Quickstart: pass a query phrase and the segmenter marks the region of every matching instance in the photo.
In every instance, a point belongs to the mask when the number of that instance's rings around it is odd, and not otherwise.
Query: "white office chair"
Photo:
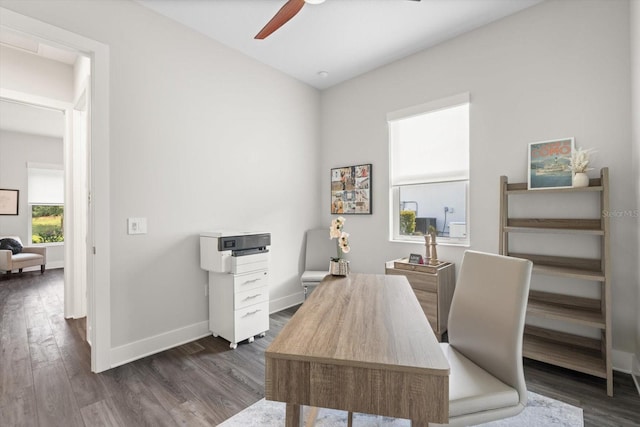
[[[307,230],[306,235],[305,270],[301,277],[301,283],[304,289],[305,300],[309,292],[309,287],[315,288],[329,272],[330,257],[336,257],[336,244],[335,240],[331,240],[329,234],[329,228]]]
[[[479,424],[516,415],[523,410],[527,402],[527,394],[522,361],[522,346],[525,317],[532,267],[531,261],[503,256],[471,251],[465,251],[450,310],[448,325],[449,342],[440,345],[450,363],[449,406],[449,426],[465,426]]]

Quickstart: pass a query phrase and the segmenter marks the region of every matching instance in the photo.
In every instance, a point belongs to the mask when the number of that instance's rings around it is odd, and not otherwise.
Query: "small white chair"
[[[330,257],[336,257],[336,244],[335,240],[331,240],[329,234],[329,228],[308,230],[306,234],[305,270],[301,277],[301,283],[304,289],[305,300],[309,292],[308,288],[311,287],[315,288],[329,272]]]
[[[42,274],[44,273],[46,264],[46,247],[23,246],[21,252],[17,254],[13,254],[11,250],[0,249],[0,271],[5,271],[7,275],[11,275],[12,270],[18,270],[21,274],[24,268],[39,266]],[[21,245],[23,244],[18,236],[0,236],[0,239],[7,237],[16,241]]]
[[[451,368],[449,382],[449,426],[475,425],[514,416],[523,410],[527,402],[527,394],[522,361],[522,345],[525,319],[532,267],[532,261],[472,251],[465,251],[450,310],[448,325],[449,343],[441,343],[441,347],[449,361]]]

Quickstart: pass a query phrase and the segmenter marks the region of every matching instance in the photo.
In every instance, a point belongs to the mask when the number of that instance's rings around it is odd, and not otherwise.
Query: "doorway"
[[[90,77],[87,82],[88,93],[86,105],[87,113],[87,132],[88,137],[85,161],[87,181],[87,197],[82,203],[79,216],[84,209],[86,220],[86,275],[86,298],[78,297],[86,302],[88,340],[91,344],[91,371],[100,372],[110,368],[110,334],[109,205],[109,144],[108,87],[109,53],[108,46],[63,29],[0,7],[1,24],[0,29],[14,32],[51,45],[78,52],[90,59]],[[75,105],[55,106],[65,111],[66,134],[71,135]],[[26,94],[11,89],[0,88],[0,98],[19,99]],[[72,259],[76,248],[74,244],[76,237],[80,240],[83,232],[69,238],[69,256],[64,258]],[[45,105],[50,101],[41,96],[29,95],[31,103]],[[67,303],[67,292],[65,288],[65,307]],[[69,155],[69,151],[65,151],[65,157]],[[85,204],[90,200],[89,207]]]

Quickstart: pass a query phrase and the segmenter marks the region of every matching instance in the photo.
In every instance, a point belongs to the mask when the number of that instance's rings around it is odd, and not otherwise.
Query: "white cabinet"
[[[246,339],[251,343],[256,335],[264,336],[269,327],[269,311],[268,270],[260,270],[242,274],[233,274],[209,272],[209,328],[215,337],[221,336],[230,342],[230,347],[236,349],[237,343]]]

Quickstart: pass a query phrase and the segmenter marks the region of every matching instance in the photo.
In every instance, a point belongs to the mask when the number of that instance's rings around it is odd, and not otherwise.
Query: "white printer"
[[[218,232],[205,232],[200,234],[201,258],[201,268],[212,272],[236,274],[268,268],[268,254],[271,241],[270,233],[260,232],[244,232],[220,231]]]
[[[269,300],[268,277],[269,247],[271,243],[270,233],[221,231],[217,232],[205,232],[200,234],[201,268],[209,272],[209,328],[215,338],[220,336],[229,341],[232,349],[236,348],[238,342],[245,340],[251,343],[256,335],[263,337],[269,328]]]

